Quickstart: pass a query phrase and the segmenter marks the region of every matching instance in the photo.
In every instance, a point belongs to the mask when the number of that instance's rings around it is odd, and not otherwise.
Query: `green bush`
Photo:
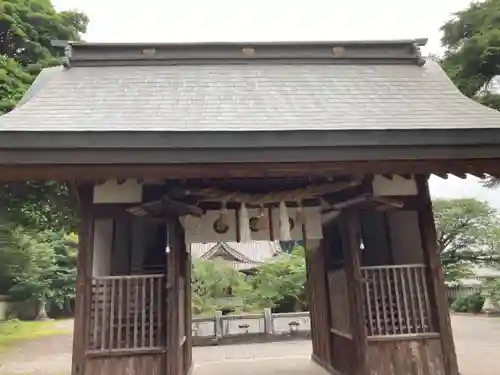
[[[455,312],[457,312],[480,313],[484,304],[485,300],[486,299],[478,292],[467,296],[459,297],[455,300],[451,306],[451,309]]]

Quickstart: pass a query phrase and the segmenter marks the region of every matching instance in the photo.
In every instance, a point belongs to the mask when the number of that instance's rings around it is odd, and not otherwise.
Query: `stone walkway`
[[[327,373],[310,361],[310,355],[312,350],[311,341],[296,341],[294,342],[268,343],[240,345],[217,346],[211,347],[198,347],[193,349],[193,357],[195,364],[193,375],[231,375],[236,374],[241,375],[288,374],[292,375],[299,374],[322,375]]]
[[[311,345],[309,341],[289,342],[207,347],[198,347],[193,349],[193,356],[195,363],[195,370],[193,375],[223,375],[236,374],[240,375],[297,374],[324,375],[323,371],[310,362]],[[454,315],[452,320],[461,374],[466,375],[498,375],[500,371],[500,318],[493,318],[462,316]],[[36,341],[23,344],[18,348],[0,356],[0,375],[62,375],[69,374],[71,362],[71,348],[72,340],[71,335],[49,337]]]

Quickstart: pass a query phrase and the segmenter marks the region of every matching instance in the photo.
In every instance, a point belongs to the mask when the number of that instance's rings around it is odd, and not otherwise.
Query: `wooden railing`
[[[350,314],[348,300],[348,294],[345,270],[343,269],[334,270],[328,271],[328,286],[331,316],[330,329],[333,333],[350,336],[351,331],[350,322]]]
[[[368,336],[400,335],[409,334],[420,334],[434,332],[432,324],[430,303],[425,273],[426,269],[424,265],[406,265],[362,267],[361,272],[364,279],[364,300],[366,328]]]
[[[164,326],[165,320],[164,299],[165,281],[163,275],[140,275],[136,276],[121,276],[93,277],[92,282],[91,307],[89,322],[89,330],[88,351],[107,351],[143,349],[148,348],[163,348],[165,344]]]

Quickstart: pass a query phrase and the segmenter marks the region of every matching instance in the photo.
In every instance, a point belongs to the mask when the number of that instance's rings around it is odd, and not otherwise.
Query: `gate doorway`
[[[94,213],[92,220],[82,222],[82,239],[89,238],[91,283],[83,283],[88,291],[84,322],[87,340],[83,363],[86,375],[106,369],[111,374],[143,368],[166,374],[186,374],[193,369],[192,345],[191,264],[190,246],[194,240],[205,239],[210,241],[236,237],[239,242],[246,236],[262,236],[301,241],[305,247],[306,287],[310,311],[313,362],[333,373],[359,375],[393,366],[413,371],[411,366],[428,371],[438,368],[444,374],[448,366],[454,366],[454,353],[443,344],[451,338],[446,311],[441,310],[444,296],[442,284],[431,271],[439,264],[439,259],[430,246],[433,230],[426,176],[389,178],[383,177],[367,177],[361,180],[343,177],[333,182],[310,182],[299,179],[292,182],[271,180],[279,193],[261,193],[271,181],[264,179],[242,182],[245,187],[228,189],[184,187],[185,195],[174,200],[169,191],[179,192],[179,187],[143,186],[144,203],[132,204],[110,215],[111,206],[89,205],[89,214]],[[100,195],[106,184],[91,186],[94,197]],[[391,191],[400,193],[395,197],[384,196],[384,189]],[[197,197],[197,205],[191,204],[193,195]],[[82,187],[79,195],[85,196]]]

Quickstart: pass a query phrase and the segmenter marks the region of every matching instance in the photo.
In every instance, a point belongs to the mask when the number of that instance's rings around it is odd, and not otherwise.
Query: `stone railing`
[[[223,316],[221,312],[217,312],[214,316],[204,317],[193,316],[192,325],[193,344],[197,346],[210,345],[217,345],[250,342],[260,342],[286,340],[303,338],[304,339],[310,338],[310,323],[309,312],[283,313],[271,313],[271,309],[265,309],[263,313],[235,315],[227,315]]]
[[[0,294],[0,321],[5,320],[7,319],[10,306],[7,299],[7,296],[3,295]]]

